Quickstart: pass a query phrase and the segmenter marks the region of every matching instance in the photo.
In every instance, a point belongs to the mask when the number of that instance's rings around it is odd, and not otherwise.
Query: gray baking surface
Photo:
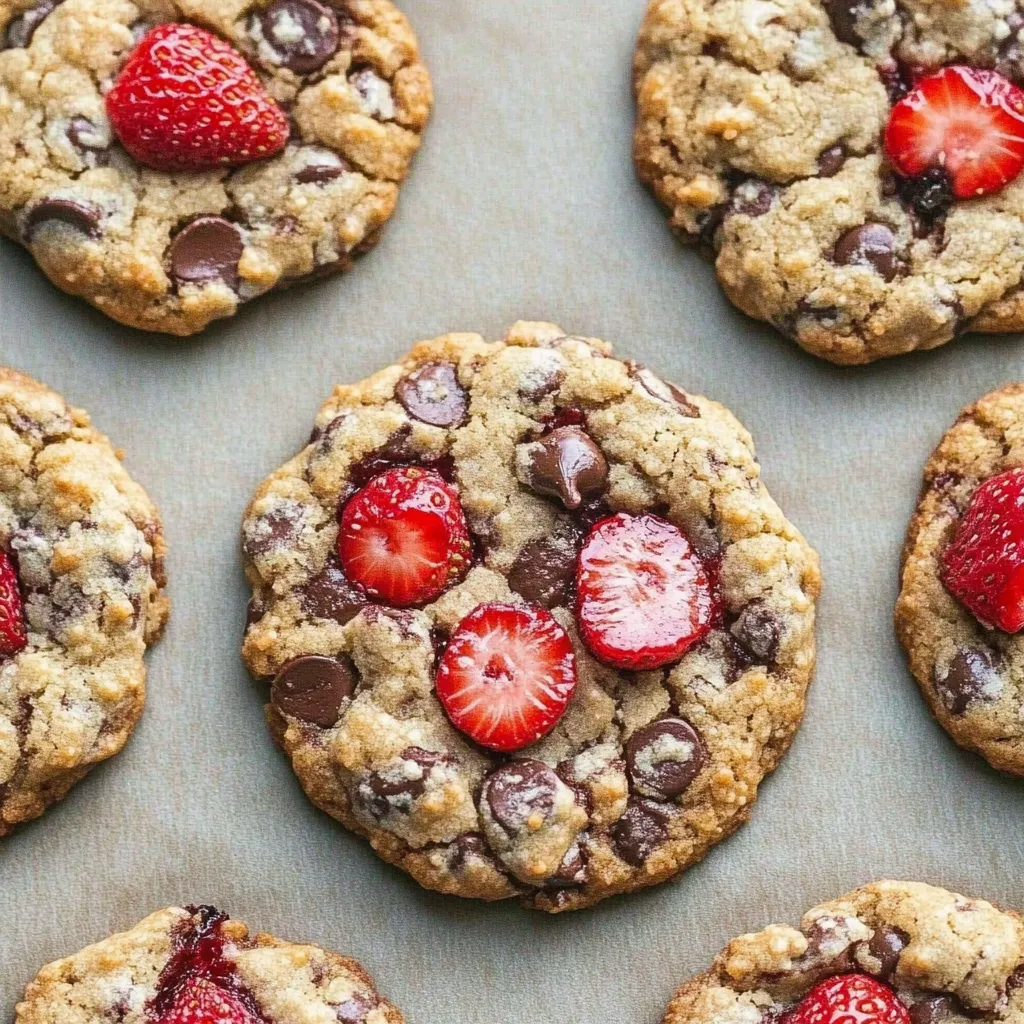
[[[256,928],[333,947],[360,959],[413,1023],[655,1024],[677,983],[703,968],[728,939],[776,920],[793,921],[814,903],[881,876],[937,882],[1011,906],[1024,907],[1024,787],[958,750],[932,721],[904,665],[891,625],[899,552],[925,458],[962,405],[1003,382],[1024,378],[1021,339],[968,337],[939,350],[853,370],[830,367],[731,309],[716,287],[711,267],[672,238],[661,211],[632,176],[629,66],[642,0],[443,0],[404,0],[436,80],[437,112],[395,221],[379,246],[347,276],[262,300],[194,341],[167,340],[132,332],[51,288],[16,245],[0,246],[0,352],[5,363],[36,375],[91,412],[162,510],[168,531],[173,612],[167,636],[151,656],[148,711],[127,750],[76,787],[65,802],[0,846],[0,1020],[12,1020],[14,1002],[38,968],[171,903],[212,902]],[[765,783],[751,823],[678,881],[553,919],[504,905],[471,904],[425,892],[307,802],[264,727],[261,696],[237,653],[247,597],[236,541],[243,508],[258,482],[304,444],[315,411],[335,382],[356,380],[403,354],[411,342],[450,330],[478,330],[494,338],[517,318],[553,319],[569,331],[600,336],[679,383],[726,403],[753,432],[771,493],[822,555],[825,594],[820,606],[819,665],[804,726],[780,770]]]

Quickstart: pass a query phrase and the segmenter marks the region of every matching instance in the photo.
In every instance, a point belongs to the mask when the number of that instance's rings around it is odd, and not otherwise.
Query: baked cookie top
[[[944,343],[963,331],[1016,331],[1024,327],[1024,303],[1018,290],[1024,261],[1019,241],[1024,230],[1024,179],[1016,177],[1024,160],[1022,29],[1024,14],[1012,1],[982,4],[904,0],[651,0],[635,52],[635,78],[639,112],[634,151],[639,174],[671,212],[671,227],[714,252],[719,280],[731,300],[748,315],[771,323],[814,355],[839,363],[859,363]]]
[[[209,906],[166,909],[153,914],[128,931],[103,940],[75,955],[46,966],[27,987],[23,1001],[16,1007],[15,1024],[102,1024],[113,1020],[129,1024],[197,1024],[208,1019],[231,1024],[320,1024],[328,1020],[342,1024],[402,1024],[402,1013],[377,994],[371,978],[358,963],[315,945],[288,943],[265,933],[250,936],[246,926]]]
[[[814,613],[820,582],[817,557],[767,494],[747,431],[723,406],[665,383],[639,364],[617,360],[603,341],[569,336],[550,323],[518,323],[500,343],[461,333],[418,344],[404,360],[357,384],[339,386],[319,411],[309,446],[260,485],[242,528],[245,567],[253,589],[243,654],[254,676],[273,681],[267,719],[311,799],[428,888],[484,900],[519,896],[527,906],[551,911],[580,908],[609,895],[664,881],[695,861],[748,818],[761,779],[777,765],[800,721],[814,662]]]
[[[430,113],[433,91],[411,27],[388,0],[0,0],[0,230],[24,244],[56,286],[82,297],[118,321],[144,329],[188,336],[266,291],[349,267],[352,257],[370,246],[393,210]],[[209,31],[238,51],[229,58],[254,70],[268,117],[279,119],[284,148],[271,157],[233,166],[181,171],[143,166],[120,145],[108,110],[112,88],[150,28],[185,22]],[[199,93],[222,73],[216,70],[194,86]],[[186,135],[193,139],[203,130],[198,114]],[[133,101],[122,104],[136,118],[143,104]],[[169,105],[175,112],[189,106],[185,101]]]
[[[789,1020],[797,1024],[813,1019],[823,1024],[837,1024],[838,1020],[895,1021],[905,1024],[961,1024],[969,1019],[1018,1023],[1024,1019],[1024,926],[1018,913],[1002,911],[988,903],[921,883],[882,881],[811,909],[803,917],[799,929],[780,924],[732,940],[708,971],[683,984],[669,1005],[663,1024],[751,1024]]]
[[[896,609],[896,627],[914,675],[936,718],[961,746],[979,753],[998,769],[1024,776],[1024,639],[1020,636],[1019,600],[1014,598],[1012,574],[1017,561],[1016,541],[1024,535],[1020,498],[1024,460],[1024,384],[1011,384],[992,392],[964,410],[933,453],[925,467],[923,490],[907,533],[903,556],[902,585]],[[985,504],[1000,493],[1009,498],[1011,507],[999,510],[995,537],[977,517],[986,514]],[[976,602],[986,600],[988,590],[996,601],[1005,594],[1008,602],[986,609]],[[976,538],[974,548],[963,550],[963,541]]]
[[[9,833],[17,824],[39,816],[93,766],[121,751],[142,712],[145,698],[144,650],[160,636],[168,614],[163,563],[166,549],[159,515],[144,491],[127,474],[110,442],[92,427],[87,413],[69,406],[59,395],[24,375],[0,367],[0,837]]]

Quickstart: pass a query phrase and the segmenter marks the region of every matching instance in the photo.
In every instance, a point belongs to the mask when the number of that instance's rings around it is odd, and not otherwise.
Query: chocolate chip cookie
[[[75,955],[46,966],[28,986],[15,1014],[15,1024],[102,1024],[115,1020],[129,1024],[286,1024],[329,1020],[343,1024],[402,1024],[403,1014],[376,993],[372,979],[357,962],[311,944],[293,944],[266,934],[250,935],[245,925],[206,905],[160,910],[126,932],[104,940]]]
[[[908,530],[903,554],[902,587],[896,609],[896,628],[922,692],[939,722],[961,746],[981,754],[997,769],[1024,776],[1024,682],[1019,666],[1024,659],[1018,570],[1024,552],[1024,501],[1021,497],[1024,474],[1024,384],[1010,384],[987,395],[963,411],[926,464],[922,494]]]
[[[0,0],[0,231],[25,245],[53,283],[123,323],[147,330],[187,336],[272,289],[343,270],[374,242],[391,215],[432,107],[431,85],[411,27],[387,0]]]
[[[812,354],[837,363],[854,364],[944,344],[960,333],[1018,331],[1024,327],[1022,226],[1024,222],[1024,91],[1024,9],[1014,3],[956,5],[901,0],[650,0],[634,59],[638,117],[634,149],[639,174],[671,212],[672,229],[713,253],[718,279],[731,301],[751,317],[769,322]]]
[[[42,385],[9,369],[0,368],[0,837],[41,814],[95,765],[121,751],[142,712],[145,698],[144,652],[160,635],[168,614],[163,563],[166,548],[159,515],[142,489],[126,473],[109,441],[92,427],[88,416]]]
[[[790,1021],[794,1024],[833,1024],[854,1020],[870,1024],[962,1024],[969,1020],[1017,1022],[1024,1014],[1024,923],[1018,913],[1001,911],[989,903],[920,883],[881,881],[809,910],[798,929],[779,924],[732,940],[708,971],[683,984],[669,1005],[663,1024],[716,1024]]]
[[[418,344],[404,360],[357,384],[339,386],[320,410],[308,446],[260,485],[242,528],[245,568],[253,589],[242,653],[253,675],[271,683],[268,721],[312,802],[370,841],[378,854],[433,890],[482,899],[517,897],[528,907],[554,911],[584,907],[605,897],[664,881],[696,861],[749,817],[759,783],[778,764],[801,719],[815,656],[813,625],[820,580],[817,558],[762,485],[750,435],[723,406],[666,382],[638,363],[616,359],[606,342],[567,335],[551,324],[518,323],[500,343],[460,333]]]

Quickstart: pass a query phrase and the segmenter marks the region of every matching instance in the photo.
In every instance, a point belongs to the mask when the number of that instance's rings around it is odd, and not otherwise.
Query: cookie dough
[[[98,763],[121,751],[144,709],[146,672],[142,655],[158,639],[168,615],[164,569],[165,545],[160,517],[144,491],[127,475],[109,441],[92,427],[87,413],[73,408],[48,388],[12,370],[0,368],[0,548],[16,567],[28,642],[17,655],[0,659],[0,838],[19,824],[39,816]]]
[[[0,0],[0,231],[26,246],[54,285],[82,297],[116,320],[146,330],[189,336],[269,290],[349,268],[355,256],[372,246],[391,214],[430,113],[433,91],[411,27],[389,0],[5,0]],[[172,174],[139,167],[115,142],[103,98],[140,36],[156,24],[191,21],[225,38],[251,62],[271,96],[288,112],[292,125],[291,141],[280,155],[235,169]]]
[[[529,907],[552,911],[584,907],[607,896],[662,882],[698,860],[749,818],[761,779],[779,763],[801,719],[815,656],[813,625],[820,580],[817,557],[763,487],[750,436],[725,407],[666,383],[640,364],[617,359],[604,341],[568,336],[552,324],[518,322],[499,343],[456,333],[417,345],[405,359],[358,384],[338,386],[317,415],[309,445],[259,486],[241,530],[246,571],[253,588],[243,653],[253,675],[272,684],[267,720],[312,801],[371,842],[377,853],[431,889],[484,900],[518,897]],[[721,608],[710,632],[676,663],[648,672],[619,671],[597,661],[580,639],[573,608],[577,554],[590,525],[613,512],[655,512],[683,530],[713,576]],[[434,691],[435,667],[452,631],[478,604],[496,602],[538,605],[550,611],[573,640],[579,683],[563,717],[544,739],[507,757],[474,745],[451,725]],[[476,552],[466,575],[426,607],[399,609],[372,603],[343,573],[336,551],[340,508],[357,489],[396,463],[432,468],[456,485]],[[571,460],[546,459],[544,448],[568,425],[575,437]]]

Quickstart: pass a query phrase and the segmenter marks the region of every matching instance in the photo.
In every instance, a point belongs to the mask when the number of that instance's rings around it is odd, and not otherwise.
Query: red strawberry
[[[23,609],[18,580],[13,564],[7,555],[0,551],[0,656],[7,657],[17,654],[27,645],[27,634],[23,616]]]
[[[600,660],[619,669],[650,670],[677,660],[709,631],[716,609],[716,599],[707,570],[683,533],[672,524],[654,515],[634,516],[622,513],[596,524],[580,552],[577,574],[578,619],[583,639]]]
[[[1000,190],[1024,169],[1024,91],[994,71],[955,65],[918,79],[911,91],[892,108],[885,136],[886,151],[899,174],[913,178],[930,169],[942,169],[948,175],[954,197],[964,199]]]
[[[129,58],[105,100],[112,127],[127,151],[141,164],[163,171],[190,171],[242,164],[274,155],[285,147],[290,131],[286,115],[268,95],[258,77],[239,52],[213,34],[190,24],[163,24],[147,33]]]
[[[237,997],[204,978],[191,978],[185,982],[170,1008],[158,1024],[257,1024],[256,1020],[246,1007]]]
[[[480,745],[502,752],[518,751],[545,736],[563,715],[577,684],[576,661],[570,638],[550,613],[540,607],[495,603],[480,605],[460,622],[441,658],[436,677],[436,691],[453,725]]]
[[[416,467],[394,468],[376,477],[352,497],[343,510],[337,548],[347,577],[362,587],[370,597],[400,607],[429,603],[465,574],[472,553],[467,523],[456,491],[436,473]]]
[[[1015,633],[1024,628],[1024,469],[1014,469],[989,479],[977,489],[952,541],[943,553],[941,578],[948,590],[957,598],[985,625],[993,625],[1009,633]]]
[[[792,1012],[783,1017],[784,1024],[909,1024],[910,1018],[907,1009],[891,988],[865,974],[847,974],[824,980],[815,986]]]

